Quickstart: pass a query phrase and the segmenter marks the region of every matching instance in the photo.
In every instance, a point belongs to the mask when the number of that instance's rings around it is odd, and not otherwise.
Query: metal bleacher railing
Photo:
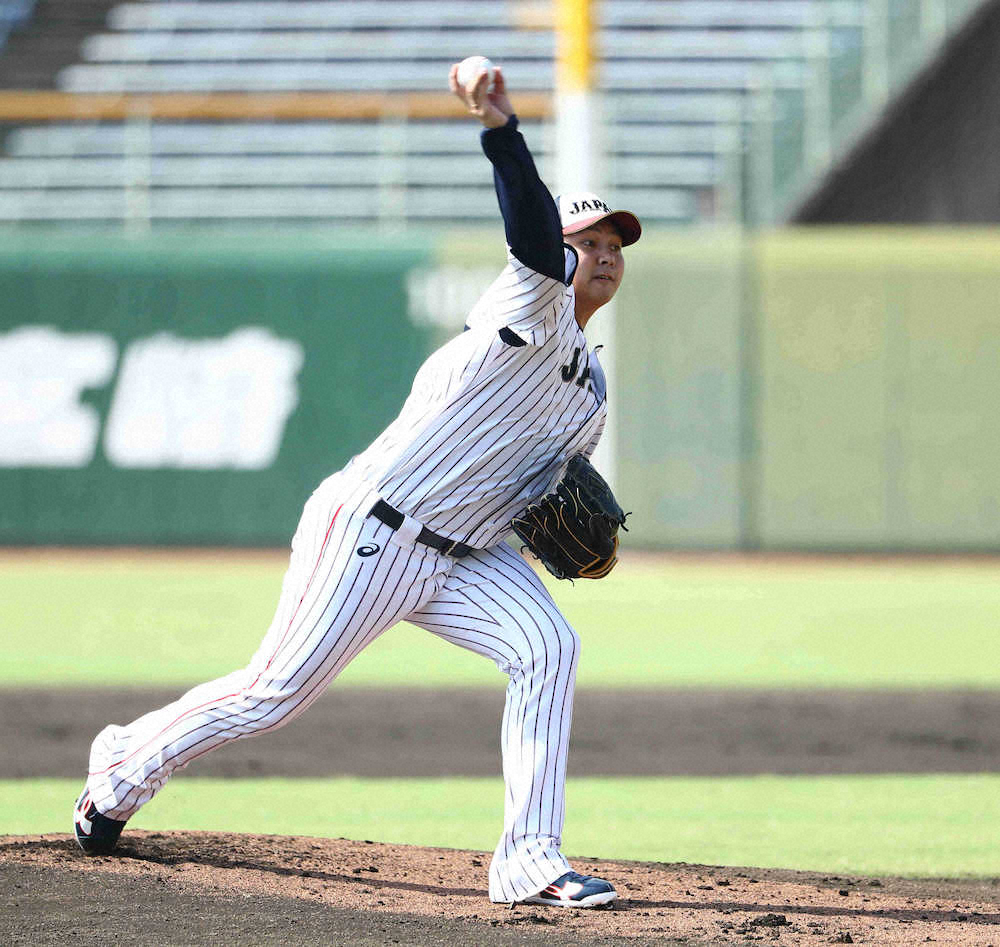
[[[108,15],[108,30],[86,38],[78,62],[61,70],[56,92],[0,93],[0,120],[8,126],[0,161],[0,222],[86,220],[149,226],[172,221],[254,219],[312,222],[343,219],[378,222],[387,227],[496,218],[491,182],[477,157],[478,141],[442,87],[448,64],[474,50],[503,62],[544,176],[550,162],[554,40],[547,3],[449,0],[195,0],[146,0],[118,5]],[[607,183],[616,200],[643,208],[644,219],[662,223],[768,223],[785,218],[839,151],[849,143],[980,0],[608,0],[600,5],[600,81]]]

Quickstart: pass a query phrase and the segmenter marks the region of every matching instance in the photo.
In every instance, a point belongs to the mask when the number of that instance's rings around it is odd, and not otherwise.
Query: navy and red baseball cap
[[[591,192],[577,192],[559,196],[557,200],[564,235],[581,231],[603,220],[611,220],[618,228],[622,238],[622,247],[636,243],[641,235],[641,225],[635,214],[624,210],[612,210],[607,203]]]

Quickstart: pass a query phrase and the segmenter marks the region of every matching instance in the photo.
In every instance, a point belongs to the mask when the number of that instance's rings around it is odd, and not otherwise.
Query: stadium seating
[[[812,161],[830,161],[832,145],[809,126],[819,68],[825,69],[829,108],[846,112],[860,93],[864,39],[872,2],[885,3],[887,15],[907,29],[914,27],[909,8],[887,0],[608,0],[599,5],[600,91],[609,189],[618,201],[642,207],[645,219],[667,223],[728,223],[775,215],[774,191]],[[0,220],[119,220],[140,214],[155,221],[272,219],[315,222],[327,219],[367,220],[393,224],[496,218],[489,169],[473,158],[479,146],[466,121],[388,117],[380,121],[135,121],[127,123],[50,122],[11,129],[0,158]],[[448,64],[474,50],[501,61],[514,89],[547,93],[554,87],[554,41],[550,4],[491,0],[150,0],[115,5],[107,16],[107,30],[86,37],[76,61],[57,72],[55,85],[66,92],[99,94],[216,93],[441,93]],[[549,170],[551,125],[529,121],[524,126],[544,174]],[[771,203],[756,203],[746,192],[747,181],[764,182]]]
[[[20,27],[30,18],[34,5],[34,0],[0,0],[0,54],[11,32]]]

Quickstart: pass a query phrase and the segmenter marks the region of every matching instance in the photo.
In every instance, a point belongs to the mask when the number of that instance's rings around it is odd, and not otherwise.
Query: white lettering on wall
[[[409,270],[406,282],[408,304],[408,316],[413,324],[419,326],[436,326],[451,330],[461,329],[469,312],[498,275],[497,268],[469,267],[445,264],[439,266]]]
[[[81,467],[88,465],[93,458],[100,430],[100,416],[93,406],[80,403],[84,389],[104,387],[111,379],[117,359],[117,345],[110,336],[94,333],[65,333],[51,326],[24,326],[0,335],[0,466]]]
[[[104,442],[105,453],[112,464],[125,468],[262,469],[271,465],[277,456],[287,420],[298,403],[297,375],[305,358],[300,342],[280,338],[263,328],[241,328],[220,339],[183,339],[164,332],[130,344],[125,353],[108,420]]]

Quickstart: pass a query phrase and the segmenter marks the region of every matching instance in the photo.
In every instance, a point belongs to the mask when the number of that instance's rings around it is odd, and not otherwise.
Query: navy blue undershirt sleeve
[[[513,114],[504,127],[483,130],[481,137],[483,150],[493,165],[495,187],[504,222],[507,242],[516,259],[540,274],[568,283],[560,219],[554,199],[538,175],[533,159],[518,128],[518,118]]]

